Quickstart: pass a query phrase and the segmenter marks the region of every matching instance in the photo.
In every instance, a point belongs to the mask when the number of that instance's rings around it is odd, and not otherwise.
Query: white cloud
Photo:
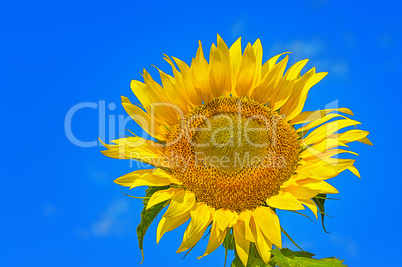
[[[347,64],[345,63],[336,63],[331,66],[331,68],[330,72],[336,75],[341,77],[345,77],[346,78],[348,74],[349,68]]]
[[[297,59],[295,60],[300,60],[305,58],[309,58],[323,52],[325,47],[323,43],[316,39],[309,41],[295,40],[289,43],[285,43],[279,42],[276,43],[272,46],[271,51],[274,54],[278,54],[284,52],[292,52],[292,57]]]
[[[97,185],[106,185],[110,184],[111,181],[107,174],[97,169],[92,165],[89,165],[89,163],[86,167],[86,176]]]
[[[54,215],[57,211],[56,207],[53,205],[48,203],[44,205],[43,210],[44,215],[49,216],[50,216]]]
[[[127,215],[129,212],[130,205],[127,199],[119,199],[113,201],[108,207],[105,212],[101,215],[99,220],[92,224],[89,232],[94,236],[101,237],[111,235],[121,235],[130,231],[134,228],[130,220],[128,220]]]
[[[244,23],[240,21],[236,22],[231,26],[231,33],[233,37],[237,39],[239,37],[240,37],[242,32],[244,28]]]
[[[290,56],[290,61],[291,63],[308,58],[309,59],[314,59],[313,65],[316,66],[318,71],[327,71],[339,78],[347,78],[349,69],[347,62],[342,61],[336,58],[331,56],[331,54],[328,50],[328,46],[320,39],[313,39],[308,41],[304,40],[295,40],[288,43],[280,42],[274,43],[269,51],[268,49],[270,55],[274,55],[285,52],[293,52]]]
[[[344,248],[351,258],[352,257],[357,257],[359,253],[358,250],[358,248],[355,242],[351,239],[345,236],[341,235],[337,233],[334,233],[330,235],[330,241],[335,245]]]

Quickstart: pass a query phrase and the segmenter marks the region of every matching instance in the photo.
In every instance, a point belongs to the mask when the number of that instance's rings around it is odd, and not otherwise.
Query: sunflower
[[[353,159],[339,158],[340,153],[357,154],[341,148],[354,141],[371,144],[367,138],[368,132],[354,128],[340,133],[341,129],[361,124],[345,115],[354,115],[348,108],[339,108],[302,112],[309,90],[328,74],[313,68],[301,75],[301,71],[308,60],[299,61],[287,69],[288,53],[277,55],[262,64],[262,46],[259,39],[253,44],[248,43],[243,53],[240,38],[229,48],[218,34],[216,46],[212,44],[209,57],[209,62],[205,59],[201,43],[190,67],[180,59],[166,56],[165,60],[172,66],[173,77],[159,70],[161,84],[155,81],[147,71],[143,72],[144,83],[133,79],[130,87],[141,104],[133,104],[127,97],[122,97],[122,104],[127,113],[145,130],[149,137],[130,136],[111,141],[102,153],[107,156],[120,159],[133,159],[149,164],[155,168],[136,170],[115,180],[117,184],[131,188],[142,186],[157,188],[147,201],[146,210],[162,202],[167,208],[157,227],[157,243],[163,235],[190,220],[177,253],[193,248],[209,227],[209,239],[204,256],[209,254],[221,245],[228,234],[234,237],[235,250],[242,263],[247,266],[250,244],[254,245],[265,264],[270,260],[272,246],[282,247],[280,222],[275,209],[295,211],[309,208],[317,218],[317,206],[312,199],[319,194],[335,194],[339,191],[326,181],[347,169],[360,178]]]

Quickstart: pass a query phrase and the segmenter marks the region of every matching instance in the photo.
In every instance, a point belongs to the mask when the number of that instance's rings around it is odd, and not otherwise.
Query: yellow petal
[[[141,81],[132,80],[130,86],[133,92],[136,96],[142,105],[146,112],[150,114],[154,114],[154,118],[157,123],[163,125],[170,125],[176,122],[177,118],[177,115],[175,111],[176,110],[163,108],[163,112],[159,112],[161,109],[152,103],[166,103],[167,99],[164,94],[159,91],[155,91],[144,83],[140,82]]]
[[[314,166],[316,167],[302,169],[298,170],[298,174],[293,177],[287,181],[296,181],[301,180],[307,178],[312,178],[322,180],[332,178],[338,175],[339,173],[336,169],[326,166]],[[282,186],[282,188],[286,187],[289,184],[285,183]]]
[[[290,96],[291,92],[292,89],[294,85],[293,81],[291,81],[283,79],[278,85],[279,86],[276,87],[280,89],[276,89],[273,95],[269,101],[270,105],[271,105],[272,109],[277,110],[287,101]]]
[[[318,156],[321,160],[325,161],[325,160],[334,156],[337,155],[345,153],[352,154],[357,156],[359,155],[355,152],[347,150],[335,148],[336,149],[331,149],[326,151],[322,153]]]
[[[357,141],[365,144],[373,146],[371,145],[373,145],[370,140],[366,137],[362,138],[358,140]]]
[[[334,187],[328,183],[324,181],[319,181],[312,179],[307,179],[296,182],[299,184],[310,189],[319,191],[319,193],[328,194],[332,194],[339,193],[339,191]]]
[[[329,137],[320,142],[316,143],[309,147],[311,151],[313,149],[317,151],[318,152],[324,152],[327,150],[340,146],[344,146],[349,147],[344,143],[343,143],[337,138],[335,138]]]
[[[179,68],[181,72],[183,78],[183,82],[187,96],[193,107],[198,106],[202,104],[202,92],[197,88],[195,88],[192,79],[192,73],[191,69],[186,63],[179,59],[174,57],[172,57]]]
[[[311,165],[309,168],[307,165],[303,166],[300,167],[304,169],[307,168],[313,169],[319,166],[323,166],[329,168],[331,168],[339,173],[345,170],[354,164],[356,160],[354,159],[331,158],[326,158],[325,160],[326,161],[322,160],[311,161]]]
[[[261,229],[261,231],[271,242],[277,246],[277,247],[282,248],[281,237],[281,231],[280,226],[279,219],[275,213],[272,209],[268,207],[260,206],[255,209],[253,213],[253,217],[257,228]]]
[[[152,101],[150,98],[149,92],[148,92],[146,84],[136,80],[132,80],[130,86],[133,92],[144,108],[147,112],[150,112],[150,109]]]
[[[272,69],[275,65],[280,56],[291,53],[292,52],[286,52],[279,54],[271,58],[264,63],[262,67],[262,77],[265,77],[266,74],[272,70]]]
[[[209,224],[212,220],[212,216],[208,207],[204,204],[200,204],[194,209],[190,211],[191,221],[184,234],[182,243],[177,252],[178,253],[182,252],[194,246],[200,240],[202,236]]]
[[[326,150],[339,146],[348,146],[345,144],[355,141],[361,142],[369,145],[373,145],[372,144],[366,137],[369,133],[370,132],[361,130],[356,129],[352,129],[354,130],[349,130],[345,132],[332,134],[327,138],[311,146],[312,149],[323,152]]]
[[[112,144],[106,144],[101,141],[103,145],[108,149],[100,152],[105,155],[112,158],[121,159],[133,159],[141,161],[149,164],[153,166],[162,167],[167,165],[164,159],[164,147],[156,142],[139,137],[128,137],[110,141]]]
[[[188,103],[187,105],[188,100],[184,87],[184,85],[179,86],[173,77],[167,74],[160,70],[159,71],[159,72],[165,94],[168,100],[168,104],[170,103],[176,110],[180,110],[181,114],[179,115],[185,115],[188,111]],[[178,80],[182,83],[182,78]],[[168,63],[171,60],[169,59]]]
[[[127,98],[122,96],[122,104],[125,110],[136,123],[148,134],[153,137],[157,139],[162,141],[166,140],[166,135],[168,134],[168,130],[163,126],[157,123],[156,120],[152,119],[150,114],[147,113],[142,109],[138,106],[132,104]]]
[[[307,132],[307,131],[313,128],[330,120],[337,117],[348,118],[340,114],[334,113],[330,113],[316,120],[311,122],[308,124],[297,129],[296,132],[308,133]]]
[[[277,64],[272,67],[272,69],[263,76],[262,80],[259,87],[252,92],[251,98],[256,100],[260,102],[261,103],[267,103],[275,93],[275,91],[279,88],[278,85],[283,78],[283,73],[286,67],[289,57],[287,56]]]
[[[307,63],[308,61],[308,59],[304,59],[304,60],[299,61],[290,67],[286,73],[285,78],[288,80],[294,80],[298,78],[300,74],[301,71]]]
[[[153,169],[149,169],[145,170],[138,170],[127,174],[114,180],[115,183],[124,186],[130,187],[130,189],[141,186],[164,186],[169,185],[173,182],[168,178],[166,178],[162,176],[158,175],[160,173],[164,171],[160,170],[156,172],[155,173]]]
[[[241,38],[238,38],[232,45],[229,50],[230,54],[230,59],[232,74],[231,73],[232,84],[232,88],[231,93],[236,96],[238,95],[236,93],[235,95],[235,90],[237,78],[238,73],[241,61],[242,55],[241,42]]]
[[[227,229],[225,228],[222,232],[217,225],[216,221],[214,221],[211,226],[210,237],[209,235],[209,240],[205,253],[200,257],[197,258],[199,259],[209,254],[215,250],[221,245],[225,238],[227,233]]]
[[[280,192],[279,194],[271,197],[266,200],[266,203],[271,207],[284,210],[302,210],[305,208],[300,203],[294,196],[287,192]]]
[[[284,79],[284,74],[289,58],[288,54],[287,56],[272,68],[272,71],[267,74],[268,79],[271,80],[270,85],[273,89],[270,99],[272,99],[274,94],[275,96],[279,90],[280,92],[282,82]],[[272,77],[270,76],[273,75]],[[262,83],[261,86],[263,85]]]
[[[290,97],[290,101],[286,102],[281,109],[281,113],[286,115],[287,120],[291,120],[300,114],[304,106],[308,93],[312,86],[313,86],[323,79],[327,74],[326,72],[316,73],[315,75],[315,68],[314,68],[303,75],[300,79],[301,89],[298,89],[296,84],[295,87],[294,94]]]
[[[179,216],[170,218],[162,217],[162,218],[158,225],[157,230],[157,242],[158,244],[160,240],[165,233],[174,229],[178,227],[187,221],[190,217],[190,212],[187,212]]]
[[[258,252],[263,261],[266,263],[270,260],[271,253],[270,251],[272,248],[272,242],[268,240],[268,238],[263,234],[261,230],[258,226],[255,221],[255,217],[252,220],[252,229],[255,241],[255,244]]]
[[[308,80],[315,75],[316,75],[315,68],[314,66],[313,68],[308,71],[302,76],[296,80],[293,86],[291,93],[287,102],[281,107],[280,114],[282,114],[286,116],[289,116],[296,107],[303,96],[306,92],[307,91],[303,91],[303,89]]]
[[[314,190],[304,186],[292,183],[292,184],[282,189],[283,192],[288,192],[290,193],[298,199],[309,199],[314,197],[321,192],[319,191],[321,190]]]
[[[298,115],[290,121],[290,124],[299,124],[314,121],[322,117],[331,112],[336,111],[347,114],[353,116],[353,114],[351,110],[346,108],[340,108],[336,109],[328,109],[313,111],[309,111],[303,112]]]
[[[215,220],[220,231],[222,231],[227,228],[232,221],[233,220],[237,217],[237,213],[235,212],[229,211],[231,210],[218,209],[214,214],[214,222]]]
[[[324,152],[317,150],[313,147],[308,147],[307,149],[303,151],[300,155],[300,157],[304,159],[314,157],[325,161],[326,158],[329,158],[335,155],[345,153],[349,153],[354,155],[358,155],[358,154],[352,151],[341,149],[336,148],[334,149],[329,149]]]
[[[310,209],[314,214],[317,220],[317,217],[318,219],[317,212],[318,210],[316,205],[314,201],[310,199],[300,199],[299,201]]]
[[[252,216],[252,211],[250,210],[246,210],[242,212],[241,212],[239,216],[238,215],[238,220],[242,220],[244,222],[245,232],[245,237],[248,241],[253,242],[255,242],[254,236],[250,225]]]
[[[182,190],[177,193],[174,194],[172,198],[168,208],[165,214],[164,215],[166,218],[179,216],[188,211],[194,206],[195,202],[195,197],[194,193],[184,190]]]
[[[208,71],[211,87],[211,91],[213,96],[217,98],[221,96],[226,92],[231,92],[232,85],[231,76],[231,70],[229,50],[227,46],[221,37],[217,34],[217,46],[211,45],[210,58]]]
[[[300,161],[301,165],[296,170],[298,174],[290,179],[291,180],[295,179],[300,180],[307,177],[317,179],[323,180],[331,178],[335,176],[343,171],[347,169],[354,164],[355,160],[351,159],[329,158],[324,159],[326,160],[317,159],[316,161],[310,160],[306,163],[303,163],[303,160]],[[286,184],[287,183],[283,183],[282,187]]]
[[[262,71],[262,64],[263,50],[260,39],[257,39],[253,45],[253,48],[255,56],[256,62],[255,81],[254,87],[259,85],[261,81],[262,75],[261,77]],[[251,91],[250,92],[251,94]]]
[[[166,100],[166,95],[164,94],[162,86],[156,82],[148,72],[144,69],[143,68],[143,73],[144,81],[147,87],[149,92],[152,92],[154,95],[155,93],[159,94],[159,97],[165,97]]]
[[[208,224],[212,221],[215,209],[210,207],[204,203],[200,202],[198,202],[190,212],[191,218],[195,218],[194,222],[189,224],[188,228],[187,229],[187,237],[191,237],[191,236],[196,234],[203,229],[205,225],[210,225]]]
[[[311,144],[319,142],[326,138],[326,137],[343,128],[355,125],[362,124],[359,122],[354,120],[348,119],[341,119],[343,120],[338,120],[330,122],[317,128],[313,131],[305,138],[303,139],[305,144]]]
[[[168,99],[161,85],[154,81],[150,74],[144,69],[143,72],[144,81],[146,85],[146,89],[151,102],[150,102],[154,109],[154,112],[150,112],[150,114],[155,114],[155,119],[159,118],[159,114],[163,114],[163,117],[168,121],[170,125],[176,122],[178,117],[177,110],[170,107],[166,107],[166,105],[160,106],[154,104],[157,103],[169,103]],[[163,113],[159,111],[163,109]],[[149,110],[146,111],[149,112]]]
[[[237,78],[237,82],[235,90],[238,96],[247,96],[250,91],[254,89],[255,84],[256,72],[256,59],[252,45],[249,42],[243,54],[241,61]]]
[[[296,79],[300,73],[301,69],[304,67],[308,60],[307,59],[298,62],[291,66],[287,72],[286,72],[285,76],[277,86],[277,87],[271,98],[270,103],[274,110],[278,110],[281,107],[287,102],[290,97],[296,83]]]
[[[208,70],[208,63],[205,58],[204,55],[201,43],[199,40],[199,47],[197,51],[196,58],[192,60],[191,68],[192,72],[193,83],[196,89],[197,88],[202,94],[202,98],[204,102],[209,102],[211,98],[212,100],[212,95],[209,81]]]
[[[245,237],[245,229],[244,222],[242,221],[238,221],[238,222],[233,228],[234,239],[235,243],[236,251],[240,259],[244,265],[245,266],[247,266],[248,257],[249,253],[250,241],[248,241]]]
[[[332,136],[334,137],[338,137],[340,141],[346,144],[354,141],[358,141],[366,137],[369,133],[370,132],[361,130],[355,129],[353,129],[337,135]],[[371,142],[370,144],[372,145]]]
[[[183,183],[181,182],[175,178],[170,174],[164,170],[159,168],[158,168],[152,172],[153,175],[166,179],[168,179],[171,183],[175,184],[180,185]]]
[[[349,170],[355,175],[359,178],[361,178],[360,174],[356,167],[352,165],[353,166],[348,167]]]
[[[178,71],[175,65],[171,59],[166,55],[164,55],[166,60],[172,68],[174,76],[174,80],[170,82],[175,86],[172,87],[177,87],[177,91],[170,92],[165,89],[165,93],[170,101],[178,106],[182,107],[182,112],[188,112],[189,100],[190,100],[187,93],[187,86],[193,88],[191,80],[191,71],[189,68],[189,66],[182,61],[174,58],[175,62],[179,62],[178,66],[179,66],[180,70],[183,69],[188,73],[182,73]],[[185,80],[185,74],[188,77]],[[188,69],[184,68],[187,67]],[[184,101],[182,102],[179,101]]]
[[[146,209],[148,209],[155,205],[167,200],[170,200],[173,196],[174,194],[185,190],[177,188],[168,188],[170,189],[156,191],[150,198],[147,205]]]

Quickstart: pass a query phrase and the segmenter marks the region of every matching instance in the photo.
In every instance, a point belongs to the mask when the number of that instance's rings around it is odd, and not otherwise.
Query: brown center
[[[297,166],[301,147],[299,138],[293,126],[289,125],[278,113],[255,101],[237,97],[222,97],[196,108],[186,115],[182,120],[171,127],[166,148],[166,152],[173,175],[183,183],[184,189],[194,193],[198,202],[204,202],[217,209],[224,208],[239,212],[248,209],[252,209],[265,204],[265,199],[277,194],[280,187],[294,172]]]

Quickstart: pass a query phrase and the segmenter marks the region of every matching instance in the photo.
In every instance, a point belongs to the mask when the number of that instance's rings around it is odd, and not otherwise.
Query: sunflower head
[[[316,196],[320,194],[333,194],[339,192],[326,181],[347,169],[360,177],[352,159],[338,158],[339,153],[356,153],[340,148],[353,141],[371,144],[367,138],[368,132],[356,129],[339,132],[344,128],[361,124],[345,115],[353,115],[349,109],[341,108],[302,112],[309,89],[326,76],[325,72],[316,73],[315,67],[301,75],[307,60],[300,61],[286,69],[289,55],[280,54],[263,63],[261,42],[257,40],[253,45],[249,43],[243,52],[239,38],[229,49],[219,35],[216,46],[212,44],[208,62],[205,58],[201,44],[190,65],[176,58],[165,58],[172,68],[173,76],[160,71],[161,84],[155,82],[148,72],[143,72],[144,82],[132,81],[131,88],[141,104],[134,105],[125,97],[121,97],[126,112],[153,138],[147,140],[137,136],[122,138],[105,145],[107,149],[103,153],[108,156],[123,159],[135,159],[149,164],[154,168],[137,170],[118,178],[115,182],[126,187],[149,186],[152,190],[145,204],[147,209],[168,207],[157,228],[157,242],[167,232],[190,220],[178,252],[190,249],[199,241],[206,229],[210,228],[209,242],[204,255],[211,253],[229,236],[234,238],[236,254],[246,266],[251,243],[256,248],[262,260],[266,263],[270,260],[272,246],[281,247],[281,227],[275,210],[302,210],[308,208],[317,216]]]
[[[226,209],[239,212],[246,210],[252,210],[259,206],[264,205],[267,198],[278,194],[280,187],[295,171],[301,150],[299,136],[284,118],[267,106],[246,98],[234,97],[220,97],[194,109],[172,127],[168,136],[165,150],[168,157],[173,176],[183,183],[183,188],[194,193],[197,200],[217,209]]]

